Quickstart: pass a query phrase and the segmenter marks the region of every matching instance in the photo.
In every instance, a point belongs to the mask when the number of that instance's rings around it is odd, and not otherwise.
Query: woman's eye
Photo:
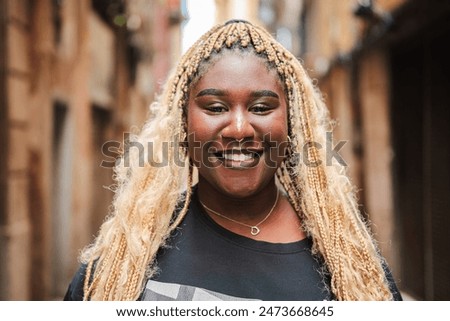
[[[226,111],[226,108],[223,106],[210,106],[206,107],[206,110],[212,113],[222,113]]]
[[[251,112],[258,114],[265,114],[271,111],[272,109],[271,107],[264,105],[254,105],[256,106],[252,106],[250,110],[251,110]]]

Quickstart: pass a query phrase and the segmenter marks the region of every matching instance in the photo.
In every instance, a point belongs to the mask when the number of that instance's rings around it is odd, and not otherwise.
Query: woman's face
[[[198,168],[200,184],[206,185],[231,197],[244,197],[253,195],[268,186],[274,179],[274,175],[284,158],[288,133],[286,100],[283,88],[276,72],[267,68],[262,59],[250,54],[238,54],[230,52],[220,57],[192,87],[189,94],[187,127],[190,158]]]

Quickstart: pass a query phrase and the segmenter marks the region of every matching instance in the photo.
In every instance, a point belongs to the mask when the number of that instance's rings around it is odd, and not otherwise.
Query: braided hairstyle
[[[285,89],[288,106],[289,154],[276,173],[276,177],[301,220],[305,231],[313,241],[313,254],[322,260],[330,277],[331,291],[338,300],[391,300],[392,298],[382,265],[382,261],[368,227],[359,212],[353,187],[345,174],[345,168],[339,164],[326,164],[325,152],[317,146],[326,146],[326,133],[329,129],[329,115],[320,95],[298,60],[262,28],[244,21],[233,20],[225,24],[216,26],[202,36],[181,58],[177,68],[170,75],[161,96],[151,107],[152,114],[139,134],[132,136],[132,140],[141,143],[144,148],[144,156],[137,150],[130,150],[117,164],[114,177],[117,183],[111,213],[102,226],[95,242],[84,250],[81,257],[83,263],[87,264],[84,288],[84,300],[137,300],[143,290],[146,280],[154,275],[156,268],[155,258],[158,250],[162,247],[173,229],[177,227],[185,215],[191,199],[193,175],[193,168],[185,145],[178,143],[186,141],[186,109],[190,86],[202,76],[214,59],[224,52],[238,48],[263,58],[268,66],[275,69]],[[172,142],[172,148],[167,148],[167,142]],[[130,165],[125,166],[125,157]]]

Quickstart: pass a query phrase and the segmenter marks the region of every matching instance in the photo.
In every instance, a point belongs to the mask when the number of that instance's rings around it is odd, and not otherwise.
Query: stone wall
[[[56,1],[46,0],[2,0],[0,4],[0,54],[1,125],[0,139],[3,152],[0,158],[1,171],[0,210],[0,300],[44,300],[61,298],[78,266],[79,251],[92,241],[108,211],[113,195],[106,187],[112,184],[112,169],[99,166],[105,156],[102,152],[102,145],[110,139],[123,143],[123,133],[143,125],[150,103],[180,50],[179,44],[169,38],[179,39],[179,25],[182,18],[179,14],[179,1],[172,0],[153,2],[134,0],[125,1],[77,0]]]

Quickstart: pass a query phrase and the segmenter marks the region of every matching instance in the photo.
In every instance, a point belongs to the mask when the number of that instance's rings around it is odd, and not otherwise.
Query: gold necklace
[[[279,190],[277,190],[277,194],[276,199],[272,207],[268,213],[264,218],[264,219],[257,224],[255,225],[251,225],[237,221],[211,209],[204,204],[204,203],[199,200],[202,206],[209,211],[214,214],[221,217],[233,222],[250,228],[250,233],[254,236],[258,235],[260,233],[260,229],[258,226],[265,222],[272,213],[276,206],[278,202],[279,196]]]

